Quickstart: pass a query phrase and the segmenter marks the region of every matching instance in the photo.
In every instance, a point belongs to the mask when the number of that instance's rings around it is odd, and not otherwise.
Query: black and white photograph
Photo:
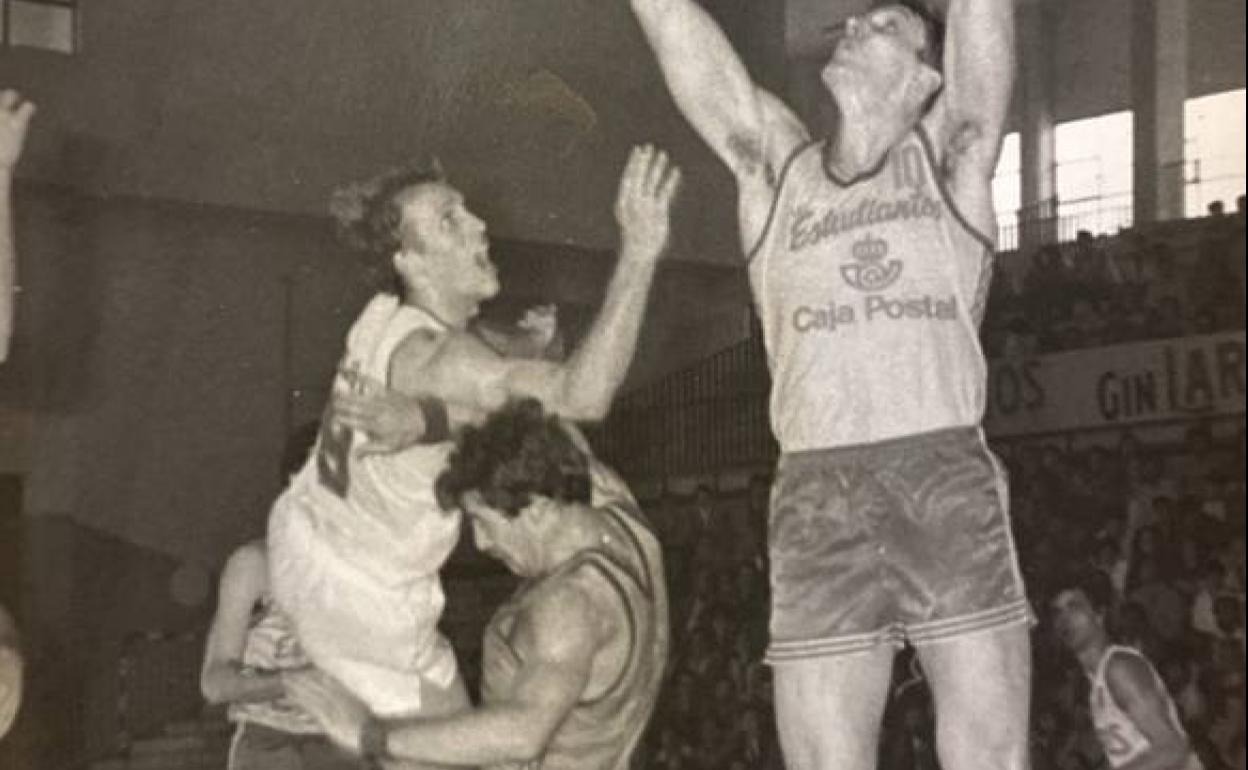
[[[1245,359],[1246,8],[1236,0],[0,0],[0,770],[1245,770]]]

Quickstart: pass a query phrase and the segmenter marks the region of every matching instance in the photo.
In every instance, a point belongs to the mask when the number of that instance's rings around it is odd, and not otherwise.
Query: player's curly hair
[[[347,184],[337,189],[332,193],[329,207],[339,239],[362,258],[367,268],[383,278],[383,287],[402,296],[402,287],[391,266],[390,259],[401,246],[402,203],[400,197],[404,191],[421,184],[446,182],[446,177],[439,163],[434,158],[427,166],[392,170],[366,181]]]
[[[513,400],[489,416],[483,425],[464,429],[449,459],[447,468],[438,478],[435,489],[439,503],[446,510],[457,508],[466,493],[477,492],[485,504],[513,518],[538,495],[563,503],[588,503],[591,499],[589,460],[554,416],[547,414],[536,399]]]

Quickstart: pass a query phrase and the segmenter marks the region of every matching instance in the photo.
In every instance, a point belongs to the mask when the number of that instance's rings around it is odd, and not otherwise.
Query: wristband
[[[371,717],[362,726],[360,734],[360,748],[362,756],[366,759],[374,761],[388,760],[393,759],[388,750],[388,740],[389,732],[383,721]]]

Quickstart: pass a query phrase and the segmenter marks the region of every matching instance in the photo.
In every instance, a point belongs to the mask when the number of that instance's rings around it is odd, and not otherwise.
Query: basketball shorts
[[[768,663],[777,664],[809,658],[863,652],[882,644],[898,647],[907,642],[918,647],[988,630],[1032,622],[1008,519],[1008,502],[1005,474],[977,427],[951,429],[862,446],[784,454],[780,460],[772,493],[769,520],[772,596]]]
[[[364,760],[350,756],[336,748],[324,735],[306,735],[283,732],[257,723],[242,722],[238,725],[230,747],[227,770],[365,770],[368,766]]]

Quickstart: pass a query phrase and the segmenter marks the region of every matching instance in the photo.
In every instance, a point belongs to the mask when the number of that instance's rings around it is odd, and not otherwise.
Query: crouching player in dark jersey
[[[370,757],[486,767],[538,761],[545,770],[625,770],[651,713],[657,696],[668,651],[668,607],[659,542],[633,505],[591,506],[591,461],[571,433],[534,400],[514,401],[489,417],[482,427],[466,429],[437,484],[442,505],[462,508],[471,521],[477,546],[525,580],[512,598],[497,610],[485,632],[482,707],[452,716],[385,722],[372,719],[365,706],[335,682],[313,671],[289,678],[288,690],[300,705],[318,718],[334,742]]]

